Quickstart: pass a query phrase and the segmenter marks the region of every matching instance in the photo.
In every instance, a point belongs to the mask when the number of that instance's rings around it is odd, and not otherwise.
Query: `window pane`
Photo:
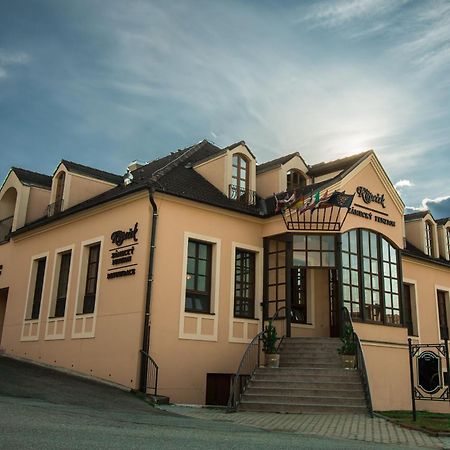
[[[299,250],[304,250],[306,247],[306,236],[304,235],[294,235],[293,238],[293,248]]]
[[[372,259],[377,257],[377,235],[374,233],[370,233],[370,245]]]
[[[345,252],[349,252],[349,235],[350,234],[346,233],[342,235],[342,251]]]
[[[350,255],[351,267],[353,269],[358,269],[358,259],[356,255]]]
[[[354,253],[357,253],[357,239],[356,230],[353,230],[349,232],[350,244],[350,251]]]
[[[332,252],[323,252],[322,255],[322,266],[325,267],[334,267],[335,265],[335,254]]]
[[[349,270],[344,268],[342,271],[343,281],[343,283],[348,284],[350,283],[350,272]]]
[[[308,252],[308,258],[307,265],[310,266],[320,266],[320,252]]]
[[[358,271],[352,270],[351,273],[351,281],[353,285],[358,285]]]
[[[206,244],[199,244],[198,247],[198,257],[201,259],[207,259],[207,248],[208,248]]]
[[[335,240],[334,236],[330,236],[326,235],[324,236],[322,236],[322,250],[326,250],[333,251],[335,250]]]
[[[198,274],[206,276],[207,270],[207,261],[205,260],[199,260],[198,263]]]
[[[307,244],[308,250],[320,250],[320,236],[313,236],[309,235],[308,237],[307,235]]]
[[[296,266],[306,266],[306,252],[293,251],[293,265]]]
[[[370,254],[369,234],[369,232],[364,230],[362,232],[362,251],[363,255],[365,255],[369,256]]]
[[[366,272],[370,272],[371,270],[371,260],[369,258],[365,257],[363,259],[363,263],[364,271]]]

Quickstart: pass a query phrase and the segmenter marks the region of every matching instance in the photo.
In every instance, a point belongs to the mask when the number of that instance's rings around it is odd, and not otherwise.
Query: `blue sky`
[[[261,162],[298,150],[309,164],[341,157],[372,148],[400,191],[406,205],[413,208],[430,207],[436,218],[450,215],[450,1],[359,0],[287,1],[200,1],[98,1],[0,0],[0,171],[2,178],[13,165],[51,174],[63,158],[122,174],[130,160],[147,161],[205,138],[222,146],[244,139]]]

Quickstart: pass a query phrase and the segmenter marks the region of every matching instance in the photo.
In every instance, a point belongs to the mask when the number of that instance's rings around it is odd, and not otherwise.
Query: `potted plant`
[[[268,322],[270,323],[266,326],[262,336],[263,346],[263,350],[265,354],[265,366],[271,368],[278,368],[279,366],[280,355],[277,352],[276,341],[277,343],[277,332],[275,326],[273,326],[272,322]]]
[[[343,335],[341,339],[342,345],[338,350],[338,352],[341,356],[342,361],[345,369],[354,369],[356,365],[356,345],[353,334],[353,330],[350,324],[346,324],[343,331]]]

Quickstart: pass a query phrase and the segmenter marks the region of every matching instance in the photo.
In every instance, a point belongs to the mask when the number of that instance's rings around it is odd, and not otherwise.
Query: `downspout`
[[[141,392],[146,393],[147,388],[148,358],[150,342],[150,308],[152,293],[153,274],[156,232],[158,213],[158,209],[153,197],[154,190],[149,187],[149,199],[152,209],[152,222],[150,242],[150,249],[148,273],[147,281],[144,325],[142,345],[141,356],[140,378],[139,389]]]

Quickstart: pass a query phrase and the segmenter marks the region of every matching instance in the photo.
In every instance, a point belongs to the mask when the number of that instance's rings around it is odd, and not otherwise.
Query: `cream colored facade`
[[[450,267],[446,230],[450,223],[437,224],[431,215],[404,222],[404,205],[373,152],[369,152],[344,169],[337,170],[330,164],[330,173],[309,178],[310,167],[298,156],[258,174],[255,157],[243,142],[191,162],[181,154],[156,164],[151,173],[161,187],[169,170],[188,170],[194,184],[199,177],[211,184],[214,195],[197,198],[181,190],[178,195],[169,184],[163,189],[155,188],[154,180],[139,183],[139,168],[134,171],[134,181],[129,185],[120,185],[85,174],[73,173],[62,162],[46,186],[29,186],[12,170],[0,190],[0,220],[13,216],[12,233],[0,246],[0,347],[5,354],[57,366],[136,389],[141,388],[141,352],[143,348],[146,302],[149,302],[149,353],[159,367],[158,394],[167,395],[175,403],[205,404],[208,374],[234,374],[249,341],[262,329],[264,303],[267,299],[269,276],[266,272],[265,243],[275,236],[306,235],[340,235],[355,229],[371,230],[401,251],[401,280],[411,286],[412,321],[418,336],[411,336],[414,342],[440,342],[437,290],[444,292],[449,303]],[[286,173],[294,168],[305,174],[307,188],[319,182],[329,182],[321,191],[355,193],[350,211],[340,232],[288,231],[280,214],[270,214],[266,210],[259,214],[233,205],[228,198],[233,180],[233,158],[236,154],[249,163],[247,189],[267,198],[286,189]],[[364,349],[374,410],[408,409],[410,405],[407,327],[362,321],[354,324]],[[326,266],[307,269],[307,321],[292,324],[292,336],[329,336],[332,332],[330,319],[329,270]],[[209,309],[206,313],[186,309],[189,242],[206,243],[211,249],[211,275]],[[254,317],[237,317],[235,313],[236,250],[254,254]],[[90,248],[100,244],[93,311],[84,312]],[[55,316],[62,257],[71,252],[64,315]],[[433,255],[418,257],[404,249],[406,239],[424,253],[426,221],[433,224]],[[57,213],[46,218],[47,206],[56,202],[57,178],[65,172],[64,207]],[[39,263],[44,257],[46,262],[39,313],[32,315]],[[356,192],[362,186],[370,193],[384,195],[382,203],[368,202]],[[449,403],[422,402],[417,408],[450,411]],[[113,237],[116,231],[124,233],[122,243]],[[120,262],[120,250],[128,259]],[[156,234],[152,249],[152,231]]]

